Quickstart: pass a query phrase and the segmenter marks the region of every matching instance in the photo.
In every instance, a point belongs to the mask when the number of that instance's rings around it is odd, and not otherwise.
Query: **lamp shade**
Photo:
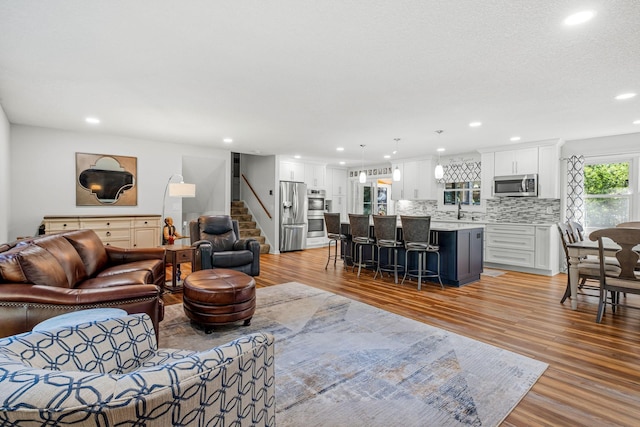
[[[434,174],[436,179],[442,179],[444,175],[443,165],[439,164],[435,167]]]
[[[169,183],[169,197],[195,197],[196,188],[195,184],[183,183]]]
[[[366,183],[366,178],[367,180],[366,173],[363,171],[361,171],[359,175],[359,182],[363,184]]]
[[[401,180],[401,172],[397,165],[395,169],[394,169],[392,177],[393,177],[393,181],[397,181],[396,182]]]

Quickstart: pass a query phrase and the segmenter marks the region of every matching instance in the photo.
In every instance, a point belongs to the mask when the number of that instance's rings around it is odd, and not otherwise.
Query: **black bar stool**
[[[382,276],[384,272],[393,272],[396,285],[398,282],[398,268],[404,270],[404,266],[398,264],[398,249],[402,247],[402,242],[397,239],[397,215],[389,216],[373,215],[374,233],[377,250],[377,268],[374,280],[379,272]],[[382,265],[381,250],[386,250],[387,256],[387,263]],[[393,258],[391,258],[390,254],[393,254]]]
[[[421,282],[422,278],[437,278],[442,289],[444,289],[440,276],[440,260],[439,247],[430,244],[430,216],[401,216],[404,243],[406,252],[405,259],[405,273],[402,281],[402,285],[407,276],[418,278],[418,290],[421,290]],[[435,254],[437,257],[437,266],[436,271],[428,269],[427,259],[429,254]],[[417,254],[417,263],[415,269],[408,269],[411,253]]]
[[[334,259],[334,269],[338,256],[338,245],[342,246],[342,241],[346,239],[346,235],[341,234],[341,230],[340,213],[324,213],[324,218],[327,232],[327,236],[329,240],[328,247],[328,258],[324,269],[327,269],[330,260]],[[335,248],[334,255],[331,255],[331,251],[332,241]]]
[[[352,272],[356,265],[358,266],[358,272],[357,277],[360,277],[361,267],[371,267],[375,265],[374,250],[375,239],[370,236],[370,222],[369,215],[365,215],[349,214],[349,219],[353,244],[354,246],[352,253],[353,257],[353,263]],[[363,260],[363,248],[368,245],[371,249],[371,258],[367,260]]]

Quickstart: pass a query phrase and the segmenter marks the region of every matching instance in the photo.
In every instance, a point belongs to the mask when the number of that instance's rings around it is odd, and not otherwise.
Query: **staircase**
[[[265,243],[265,237],[261,235],[261,231],[258,227],[252,216],[248,211],[248,208],[246,208],[243,201],[231,201],[231,210],[230,212],[232,219],[237,220],[239,226],[240,238],[255,238],[260,244],[260,253],[269,253],[270,249],[270,245]]]

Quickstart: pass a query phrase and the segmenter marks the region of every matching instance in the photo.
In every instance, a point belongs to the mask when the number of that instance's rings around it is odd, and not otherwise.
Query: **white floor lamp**
[[[167,195],[171,197],[190,198],[195,197],[196,189],[195,184],[184,183],[184,177],[180,174],[172,174],[169,178],[165,187],[162,210],[162,220],[165,221],[165,211],[166,201]],[[175,177],[180,177],[180,182],[170,182]],[[161,234],[161,242],[162,240],[162,233]]]

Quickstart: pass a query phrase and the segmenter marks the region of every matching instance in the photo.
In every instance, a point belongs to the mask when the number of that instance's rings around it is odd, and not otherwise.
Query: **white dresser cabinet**
[[[140,215],[128,216],[124,215],[98,216],[44,216],[45,234],[49,234],[76,229],[93,229],[105,245],[129,248],[156,247],[160,245],[161,221],[160,215]]]

